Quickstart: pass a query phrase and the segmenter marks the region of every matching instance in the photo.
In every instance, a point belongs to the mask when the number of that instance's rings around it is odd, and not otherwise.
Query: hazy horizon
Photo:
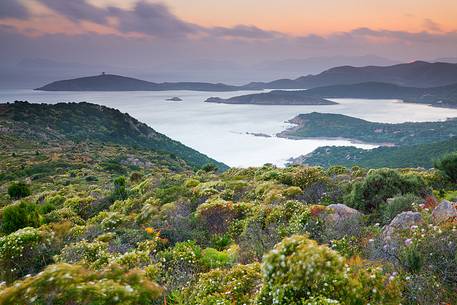
[[[0,4],[0,39],[3,43],[0,53],[0,88],[32,88],[53,80],[98,74],[103,71],[142,78],[152,81],[206,81],[238,84],[253,81],[266,81],[281,78],[291,78],[317,73],[334,66],[345,65],[361,66],[370,65],[386,65],[417,60],[457,62],[455,51],[457,47],[457,21],[451,16],[457,9],[457,3],[443,0],[439,7],[428,1],[415,2],[408,0],[400,4],[390,0],[350,5],[333,0],[317,3],[289,0],[277,3],[254,0],[215,3],[205,0],[188,2],[179,0],[157,1],[76,0],[72,1],[42,0],[3,0]]]

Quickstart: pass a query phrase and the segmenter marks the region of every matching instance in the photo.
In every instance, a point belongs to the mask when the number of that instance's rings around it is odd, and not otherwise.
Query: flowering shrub
[[[255,305],[255,296],[259,289],[261,281],[260,268],[258,263],[248,265],[237,265],[229,269],[216,269],[201,275],[196,283],[185,291],[186,300],[186,304],[193,305],[207,305],[212,304],[225,305],[238,304]]]
[[[94,272],[86,269],[80,265],[59,264],[52,265],[37,275],[27,278],[0,292],[0,304],[9,305],[15,305],[19,304],[30,305],[60,304],[64,305],[79,304],[86,304],[109,305],[119,304],[126,305],[142,305],[150,304],[161,297],[161,290],[159,286],[146,278],[145,273],[139,270],[133,270],[126,273],[122,270],[114,267],[110,269]]]
[[[43,266],[49,263],[53,254],[53,250],[52,245],[53,241],[51,232],[28,227],[19,230],[6,236],[0,238],[0,281],[5,281],[9,282],[27,274],[32,274],[38,271]]]
[[[61,262],[75,264],[82,264],[90,266],[94,268],[98,268],[104,266],[108,263],[110,256],[108,252],[108,244],[100,241],[90,242],[83,240],[76,243],[70,244],[64,247],[59,255],[55,257],[56,262]]]
[[[258,304],[306,304],[314,298],[326,298],[345,304],[398,304],[398,292],[392,289],[396,283],[388,283],[380,270],[376,269],[367,269],[350,266],[346,260],[334,251],[325,246],[321,246],[304,236],[296,235],[285,239],[264,257],[262,266],[263,284],[258,300]]]
[[[436,303],[445,300],[451,301],[457,299],[457,226],[451,223],[440,226],[429,225],[427,226],[416,226],[405,233],[404,238],[404,243],[400,252],[401,263],[405,266],[408,272],[417,280],[413,281],[411,280],[407,281],[407,289],[406,293],[409,299],[424,304],[430,300]],[[419,302],[417,289],[420,284],[420,297],[426,301]],[[420,279],[430,279],[430,281],[425,281]]]

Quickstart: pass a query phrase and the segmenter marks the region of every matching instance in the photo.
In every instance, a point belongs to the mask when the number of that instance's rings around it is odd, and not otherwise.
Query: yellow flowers
[[[152,235],[155,231],[154,228],[150,227],[147,227],[143,230],[145,230],[145,232]]]

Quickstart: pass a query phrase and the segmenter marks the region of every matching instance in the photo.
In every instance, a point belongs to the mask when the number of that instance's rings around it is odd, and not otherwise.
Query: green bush
[[[31,191],[28,185],[22,182],[12,183],[8,188],[8,194],[11,198],[16,200],[31,195]]]
[[[14,232],[19,229],[27,227],[38,227],[40,224],[40,217],[37,205],[32,203],[20,202],[21,203],[8,206],[3,209],[2,216],[2,223],[1,227],[1,231],[7,234]]]
[[[119,176],[113,181],[114,187],[113,193],[112,196],[113,201],[118,200],[124,200],[128,198],[128,191],[126,185],[126,178],[123,176]]]
[[[434,166],[445,174],[452,182],[457,183],[457,152],[453,152],[455,153],[448,154],[436,161],[435,160]]]
[[[395,170],[391,169],[380,169],[376,170],[371,170],[365,178],[361,181],[356,182],[352,185],[352,189],[350,193],[346,198],[347,203],[353,207],[364,212],[370,213],[378,210],[380,206],[384,205],[387,199],[392,197],[409,193],[417,195],[424,195],[428,191],[424,181],[421,177],[413,175],[402,175]]]
[[[201,264],[209,269],[222,267],[226,267],[232,265],[235,259],[234,253],[230,253],[230,251],[219,251],[213,248],[206,248],[202,251],[202,255],[200,259]]]
[[[383,223],[388,224],[394,217],[402,212],[409,211],[413,210],[413,204],[417,204],[417,205],[423,201],[421,198],[413,194],[408,194],[404,195],[395,197],[383,207],[382,211],[382,215]]]

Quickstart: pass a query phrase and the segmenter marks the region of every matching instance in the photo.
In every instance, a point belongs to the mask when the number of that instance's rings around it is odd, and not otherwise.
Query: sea
[[[146,91],[124,92],[49,92],[24,89],[0,90],[0,103],[22,100],[34,103],[87,102],[99,104],[118,109],[122,112],[127,113],[161,133],[232,167],[260,166],[266,163],[270,163],[280,166],[285,166],[290,158],[305,155],[322,146],[353,146],[365,149],[371,149],[377,146],[367,143],[359,143],[342,139],[310,139],[296,140],[277,137],[276,134],[293,126],[288,121],[299,114],[315,112],[343,114],[375,122],[395,123],[410,122],[437,121],[457,116],[457,109],[438,108],[420,104],[404,103],[399,100],[333,99],[338,105],[298,106],[253,105],[235,105],[206,103],[205,100],[210,97],[219,97],[224,98],[257,92],[242,91],[232,92],[161,91],[157,92]],[[182,101],[166,101],[173,97],[180,97]]]

